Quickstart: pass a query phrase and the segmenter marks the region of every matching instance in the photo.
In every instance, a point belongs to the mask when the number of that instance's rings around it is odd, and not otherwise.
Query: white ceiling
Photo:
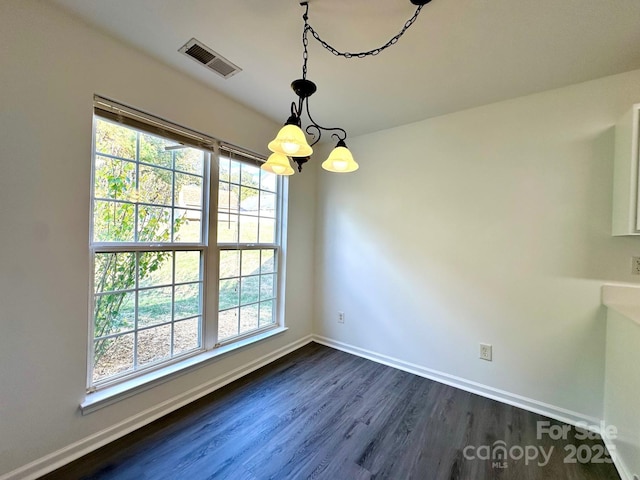
[[[308,78],[318,84],[318,92],[310,99],[311,113],[322,126],[341,126],[354,136],[476,106],[640,68],[640,0],[434,0],[424,7],[415,24],[396,45],[375,57],[350,60],[333,56],[310,37]],[[303,9],[296,0],[51,0],[90,23],[281,123],[287,119],[291,101],[297,99],[289,86],[292,80],[301,77]],[[397,33],[416,9],[408,0],[310,0],[309,22],[323,38],[340,50],[357,51],[379,47]],[[242,72],[226,80],[177,51],[194,36],[241,68]]]

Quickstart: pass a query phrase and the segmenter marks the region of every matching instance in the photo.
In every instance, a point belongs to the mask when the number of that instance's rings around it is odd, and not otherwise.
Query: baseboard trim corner
[[[600,430],[600,423],[601,419],[589,416],[523,396],[472,381],[395,358],[322,336],[313,335],[313,341],[333,348],[426,378],[475,394],[545,416],[572,425],[584,426],[585,422],[589,427]]]

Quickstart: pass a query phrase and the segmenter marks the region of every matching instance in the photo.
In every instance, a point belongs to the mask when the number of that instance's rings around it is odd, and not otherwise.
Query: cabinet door
[[[640,235],[640,180],[638,158],[638,149],[640,132],[639,128],[640,110],[640,104],[635,104],[616,125],[615,132],[615,151],[613,197],[612,228],[612,235],[617,236]]]

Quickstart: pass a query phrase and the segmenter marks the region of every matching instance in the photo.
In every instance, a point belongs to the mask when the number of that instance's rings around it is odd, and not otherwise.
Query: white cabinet
[[[612,234],[616,236],[627,235],[640,235],[640,222],[639,153],[639,128],[640,104],[635,104],[627,114],[616,124],[615,133],[615,151],[613,201]]]

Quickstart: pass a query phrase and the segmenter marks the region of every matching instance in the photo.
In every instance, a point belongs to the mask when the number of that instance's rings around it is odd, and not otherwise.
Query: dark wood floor
[[[544,417],[313,343],[177,411],[44,477],[48,480],[98,479],[139,480],[189,480],[212,479],[255,480],[311,479],[344,480],[374,479],[465,480],[500,479],[531,480],[536,479],[571,480],[620,479],[611,463],[564,463],[573,448],[583,445],[580,458],[596,456],[603,447],[599,440],[576,440],[574,427],[567,441],[536,438],[536,421],[550,421]],[[517,459],[527,446],[531,457],[534,450],[554,448],[547,465],[539,466],[542,456],[535,460]],[[497,445],[506,445],[508,454],[505,462],[469,458],[476,454],[483,457],[488,451],[497,452]]]

